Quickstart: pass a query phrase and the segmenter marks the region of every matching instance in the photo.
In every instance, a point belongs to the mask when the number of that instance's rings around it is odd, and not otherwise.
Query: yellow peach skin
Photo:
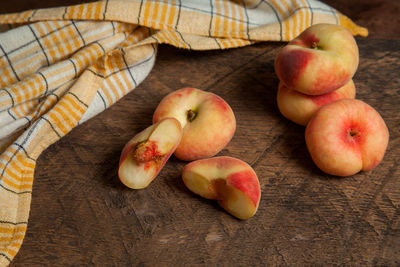
[[[291,89],[286,86],[281,82],[279,86],[277,97],[277,101],[278,107],[282,115],[288,119],[296,123],[301,125],[306,126],[308,122],[311,118],[314,113],[322,106],[340,99],[346,99],[344,98],[355,99],[356,91],[353,80],[351,80],[342,87],[336,90],[326,94],[314,96],[304,94],[297,91]]]

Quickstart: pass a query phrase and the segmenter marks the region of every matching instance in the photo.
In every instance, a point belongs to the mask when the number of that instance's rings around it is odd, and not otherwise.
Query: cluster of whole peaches
[[[307,148],[315,164],[326,173],[338,176],[346,176],[373,169],[382,160],[388,144],[389,134],[386,124],[377,111],[363,101],[355,99],[356,90],[352,78],[357,69],[359,60],[358,46],[351,33],[343,27],[331,24],[317,24],[308,28],[281,50],[275,58],[275,71],[280,81],[277,97],[278,108],[286,118],[298,124],[306,126],[305,137]]]
[[[193,88],[184,88],[173,92],[164,97],[156,109],[153,116],[153,124],[132,138],[124,147],[121,154],[118,173],[119,177],[123,184],[134,189],[139,189],[147,187],[160,171],[173,152],[178,159],[191,162],[184,167],[182,175],[183,182],[192,192],[208,199],[216,199],[223,208],[235,217],[242,219],[247,219],[253,216],[257,210],[261,195],[259,181],[256,174],[251,166],[241,160],[228,156],[213,157],[225,147],[231,140],[236,129],[236,119],[230,106],[220,97],[212,93]]]

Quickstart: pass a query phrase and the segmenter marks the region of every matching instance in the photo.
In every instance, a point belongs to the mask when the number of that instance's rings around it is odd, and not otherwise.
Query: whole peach
[[[193,88],[184,88],[175,91],[164,97],[156,109],[153,116],[153,124],[164,118],[169,117],[175,118],[180,122],[183,129],[183,134],[182,139],[174,154],[178,159],[189,161],[213,156],[223,149],[229,142],[232,138],[236,129],[236,122],[234,114],[229,105],[220,97],[212,93]]]
[[[311,118],[314,113],[322,106],[340,99],[348,98],[355,99],[356,91],[353,80],[351,80],[342,87],[334,91],[321,95],[314,95],[316,96],[307,95],[291,89],[286,86],[281,82],[279,86],[277,97],[277,101],[278,107],[282,115],[288,119],[296,123],[301,125],[306,126],[308,122]]]
[[[340,176],[349,176],[357,173],[362,170],[367,171],[372,169],[378,165],[382,160],[388,144],[389,134],[386,124],[382,118],[376,110],[361,100],[351,99],[342,99],[326,105],[320,108],[311,119],[306,128],[305,137],[307,147],[315,164],[323,171],[329,174]]]
[[[326,94],[343,86],[352,78],[356,71],[359,61],[358,47],[354,38],[348,30],[341,26],[330,24],[316,24],[308,28],[297,37],[290,42],[277,54],[275,61],[275,71],[280,80],[288,87],[305,94],[314,95]]]

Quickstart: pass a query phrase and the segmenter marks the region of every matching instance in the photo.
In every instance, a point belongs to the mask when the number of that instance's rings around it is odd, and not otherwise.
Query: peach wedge
[[[194,193],[208,199],[215,199],[227,212],[240,219],[247,219],[253,216],[257,211],[260,200],[261,193],[260,188],[259,181],[255,172],[248,164],[236,158],[222,156],[212,158],[197,160],[186,165],[183,170],[182,176],[185,186]]]
[[[166,118],[147,128],[132,138],[125,146],[122,151],[120,159],[118,175],[122,183],[133,189],[141,189],[147,187],[154,179],[160,171],[168,159],[178,146],[182,136],[182,129],[179,121],[173,118]]]

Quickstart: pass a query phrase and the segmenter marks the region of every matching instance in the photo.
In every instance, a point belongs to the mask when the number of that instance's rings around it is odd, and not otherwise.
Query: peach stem
[[[311,43],[311,48],[316,49],[318,49],[318,43],[314,41]]]
[[[187,111],[187,118],[189,122],[192,122],[195,118],[197,114],[192,110],[191,109]]]

